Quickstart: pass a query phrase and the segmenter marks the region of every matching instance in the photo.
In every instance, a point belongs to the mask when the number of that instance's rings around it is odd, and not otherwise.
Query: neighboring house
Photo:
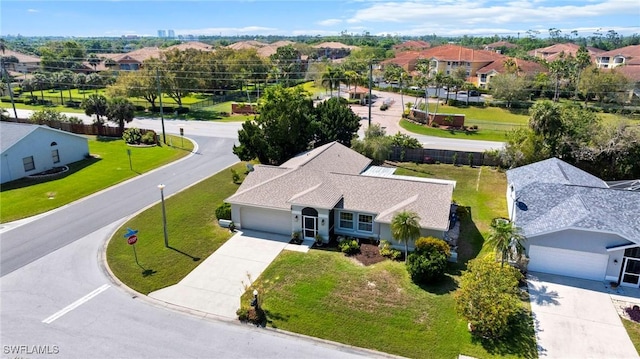
[[[596,65],[599,68],[615,68],[622,65],[633,66],[640,66],[640,45],[633,45],[597,54]]]
[[[507,199],[509,215],[527,238],[525,247],[529,260],[528,270],[594,280],[617,282],[624,286],[639,287],[640,280],[640,192],[612,189],[602,180],[556,158],[552,158],[507,171]]]
[[[324,42],[319,44],[311,46],[317,50],[318,57],[323,58],[334,60],[344,58],[350,55],[351,51],[358,49],[358,46],[351,46],[347,45],[337,42]]]
[[[39,57],[28,55],[22,53],[7,49],[6,48],[4,54],[0,53],[0,56],[7,57],[15,57],[18,61],[17,63],[11,62],[6,62],[6,69],[9,71],[13,71],[18,72],[22,74],[30,73],[40,69],[40,63],[41,61]]]
[[[499,41],[492,43],[484,46],[484,50],[489,51],[494,51],[500,53],[502,53],[502,49],[506,49],[517,48],[517,45],[511,43],[507,41]]]
[[[480,88],[488,88],[492,77],[496,75],[505,73],[508,70],[505,65],[505,61],[509,59],[513,60],[513,64],[517,71],[518,75],[523,75],[532,77],[539,73],[547,72],[547,69],[539,63],[528,61],[516,58],[506,58],[503,60],[498,60],[480,69],[476,73],[477,75],[476,86]]]
[[[547,61],[547,62],[551,62],[559,58],[562,53],[565,56],[571,55],[575,58],[577,53],[581,46],[576,44],[570,43],[559,43],[547,47],[535,49],[528,52],[529,55],[535,57],[543,59]],[[595,62],[596,58],[600,54],[604,52],[604,50],[599,49],[591,47],[586,47],[591,59],[591,62]]]
[[[397,53],[395,58],[386,60],[380,63],[383,67],[392,63],[402,67],[414,77],[418,75],[416,69],[416,65],[422,58],[431,61],[431,69],[430,76],[432,76],[437,72],[441,72],[447,75],[451,75],[459,68],[464,68],[467,76],[467,81],[481,88],[486,88],[492,76],[502,72],[504,68],[504,61],[510,58],[493,51],[480,50],[476,50],[456,45],[444,45],[421,51],[409,51]],[[533,62],[515,59],[520,69],[520,73],[534,74],[545,70],[542,66]]]
[[[312,239],[319,235],[327,242],[332,235],[337,235],[390,240],[396,245],[391,236],[390,223],[395,213],[404,210],[415,211],[420,217],[421,235],[443,238],[449,229],[450,208],[455,181],[450,181],[393,175],[384,171],[362,173],[369,168],[371,160],[335,141],[296,156],[279,166],[256,165],[253,170],[245,179],[236,193],[225,200],[232,205],[232,220],[237,227],[287,235],[299,231],[305,239]]]
[[[2,121],[0,125],[0,156],[1,160],[0,169],[0,183],[4,183],[30,175],[45,171],[84,159],[89,153],[88,141],[86,137],[40,125],[35,125],[7,122]]]
[[[366,99],[370,92],[370,89],[365,87],[355,86],[347,90],[348,91],[349,99],[354,99],[360,100],[361,105],[366,103]]]

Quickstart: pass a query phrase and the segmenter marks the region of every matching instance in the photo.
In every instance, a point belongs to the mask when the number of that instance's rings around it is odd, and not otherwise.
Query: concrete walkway
[[[612,300],[629,294],[632,298],[637,290],[628,292],[613,290],[603,282],[572,278],[532,272],[528,277],[528,286],[538,346],[539,357],[562,358],[639,358],[637,353],[624,327]]]
[[[245,291],[245,287],[250,286],[280,253],[284,249],[306,252],[312,244],[311,240],[300,245],[294,245],[288,244],[290,237],[274,234],[252,231],[238,231],[237,233],[182,280],[178,284],[150,293],[149,296],[175,305],[229,319],[237,319],[236,311],[240,306],[240,297]]]

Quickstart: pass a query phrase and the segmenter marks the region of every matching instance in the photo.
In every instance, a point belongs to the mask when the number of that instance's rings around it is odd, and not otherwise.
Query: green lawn
[[[238,185],[233,183],[230,170],[226,169],[186,190],[166,199],[166,211],[168,227],[169,248],[164,247],[161,205],[157,204],[125,223],[114,235],[109,242],[107,249],[107,261],[110,268],[121,281],[134,290],[145,294],[177,283],[219,247],[230,238],[230,230],[219,228],[215,216],[215,209],[227,197],[237,191]],[[132,248],[123,237],[127,227],[138,230],[138,241],[136,247],[139,265],[135,262]],[[242,162],[232,166],[243,178],[246,167]]]
[[[637,352],[640,353],[640,324],[632,321],[625,318],[620,318]]]
[[[147,148],[131,147],[126,145],[123,140],[98,140],[92,135],[89,140],[89,148],[91,153],[100,157],[83,160],[69,165],[70,170],[59,177],[47,179],[23,179],[10,182],[2,185],[0,200],[0,221],[4,223],[42,213],[69,203],[118,183],[176,160],[190,153],[194,144],[190,141],[184,141],[184,149],[179,148],[182,144],[177,136],[173,136],[173,141],[179,147],[161,146]],[[127,150],[131,150],[132,169],[130,168]]]
[[[508,131],[517,127],[509,127],[505,126],[504,129],[493,129],[485,128],[481,125],[478,125],[478,131],[454,131],[430,127],[412,122],[402,118],[399,123],[401,127],[412,133],[431,136],[449,138],[466,139],[492,141],[505,142]],[[468,125],[470,121],[464,121]]]
[[[266,311],[269,326],[352,345],[409,357],[452,358],[461,353],[479,358],[500,357],[537,357],[533,325],[530,318],[523,318],[507,340],[496,342],[474,340],[468,331],[466,321],[456,312],[453,293],[457,287],[457,281],[464,264],[452,265],[445,279],[438,285],[421,287],[412,283],[403,263],[388,260],[369,267],[360,266],[339,252],[313,250],[308,253],[283,252],[243,296],[242,303],[248,305],[255,287],[261,292],[262,308]],[[505,215],[506,201],[503,196],[506,182],[504,173],[487,167],[473,168],[466,166],[438,165],[419,165],[404,163],[396,174],[451,179],[458,181],[453,199],[468,210],[461,218],[462,228],[458,259],[464,261],[479,255],[491,218]],[[528,298],[523,298],[523,307],[529,309]]]

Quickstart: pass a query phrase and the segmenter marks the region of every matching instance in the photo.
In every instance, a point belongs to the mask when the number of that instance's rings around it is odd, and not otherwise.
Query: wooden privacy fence
[[[456,163],[457,164],[469,165],[469,156],[471,153],[473,165],[476,166],[484,165],[491,166],[495,166],[500,165],[495,157],[483,152],[473,152],[423,148],[415,149],[407,149],[400,147],[393,147],[388,160],[399,162],[432,163],[453,163],[454,155],[457,154]]]
[[[67,122],[55,121],[40,121],[36,123],[29,121],[31,120],[19,118],[16,122],[15,119],[6,122],[13,122],[43,125],[64,131],[84,135],[93,135],[109,137],[122,137],[122,132],[118,127],[83,124],[75,124]],[[151,131],[155,133],[155,131],[146,129],[140,129],[142,136],[147,132]]]

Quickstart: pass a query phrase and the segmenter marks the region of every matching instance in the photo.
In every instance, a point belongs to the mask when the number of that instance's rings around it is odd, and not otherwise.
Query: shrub
[[[240,182],[240,176],[236,170],[232,168],[230,169],[232,176],[232,180],[234,184],[236,184]]]
[[[266,314],[262,308],[250,307],[251,308],[244,307],[239,308],[236,313],[238,315],[238,319],[242,322],[247,322],[258,325],[264,325],[266,322]]]
[[[408,255],[406,265],[412,280],[416,283],[430,283],[438,279],[443,275],[447,265],[448,257],[444,254],[438,251],[432,251],[430,252],[413,252]]]
[[[415,251],[419,253],[430,253],[435,251],[444,254],[448,258],[450,255],[450,247],[448,243],[441,239],[433,237],[421,237],[416,240],[415,245]]]
[[[511,320],[521,312],[518,284],[523,277],[518,270],[510,266],[502,266],[491,257],[473,259],[468,264],[468,270],[464,272],[460,279],[460,288],[454,293],[458,311],[468,320],[474,334],[481,337],[497,339],[505,335],[510,329],[509,325],[515,321]]]
[[[142,141],[142,137],[140,129],[134,127],[125,130],[122,136],[123,140],[128,144],[138,144]]]
[[[349,256],[352,255],[356,254],[360,252],[360,248],[357,240],[347,237],[339,242],[338,246],[339,250]]]
[[[399,250],[392,247],[390,242],[386,240],[381,240],[379,246],[379,251],[382,256],[389,258],[393,260],[400,260],[402,257],[402,252]]]
[[[140,141],[145,144],[149,144],[149,145],[157,143],[156,142],[156,133],[153,131],[149,130],[142,136]]]
[[[231,206],[229,203],[223,202],[221,205],[216,208],[215,213],[217,219],[220,219],[231,220]]]
[[[141,105],[135,105],[134,107],[135,111],[136,111],[140,112],[145,111],[145,107]]]
[[[185,114],[189,112],[191,110],[187,107],[178,107],[176,110],[177,113],[180,114]]]
[[[382,111],[386,111],[389,107],[386,103],[382,105],[381,104],[380,110]]]

